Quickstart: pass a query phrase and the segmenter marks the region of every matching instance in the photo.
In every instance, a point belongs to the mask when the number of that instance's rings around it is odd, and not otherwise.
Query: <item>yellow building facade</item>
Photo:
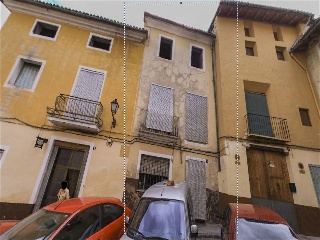
[[[7,0],[3,2],[11,13],[1,31],[1,197],[1,219],[19,219],[47,204],[56,201],[56,195],[60,187],[60,181],[68,180],[71,197],[86,196],[107,196],[123,198],[123,135],[127,133],[127,140],[130,140],[135,107],[136,97],[142,64],[144,42],[147,37],[147,30],[126,26],[126,107],[124,112],[124,49],[123,24],[107,19],[49,4],[39,2]],[[115,103],[115,112],[111,112],[111,102]],[[38,147],[34,147],[38,136]]]
[[[142,70],[139,85],[133,131],[135,138],[130,145],[130,155],[127,163],[126,180],[126,203],[134,209],[137,205],[139,198],[147,188],[157,182],[166,180],[187,181],[192,194],[195,218],[203,220],[212,221],[217,210],[218,204],[218,169],[217,152],[215,100],[212,69],[212,50],[214,35],[200,30],[194,29],[172,21],[146,12],[144,18],[144,28],[148,30],[148,39],[145,44]]]
[[[237,2],[220,2],[215,18],[210,27],[211,31],[217,34],[215,49],[215,73],[217,88],[219,138],[219,145],[221,169],[219,173],[220,211],[222,211],[228,202],[236,202],[238,196],[240,202],[264,205],[273,209],[286,219],[295,231],[308,235],[319,236],[319,206],[313,174],[314,168],[319,168],[319,118],[316,101],[313,94],[312,85],[303,67],[298,63],[306,61],[305,56],[301,56],[297,59],[289,53],[290,48],[305,25],[312,16],[308,13],[239,2],[239,17],[237,21]]]

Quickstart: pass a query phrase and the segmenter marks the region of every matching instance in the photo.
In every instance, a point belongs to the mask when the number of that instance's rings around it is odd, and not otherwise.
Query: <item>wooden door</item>
[[[289,188],[289,176],[285,159],[284,155],[280,153],[255,149],[250,149],[247,151],[248,167],[250,184],[251,194],[252,198],[260,198],[279,201],[289,202],[293,202],[293,198]]]

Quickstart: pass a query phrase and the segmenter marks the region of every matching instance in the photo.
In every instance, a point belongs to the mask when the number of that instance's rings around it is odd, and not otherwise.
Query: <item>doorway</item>
[[[55,141],[49,160],[47,168],[43,179],[38,197],[34,209],[35,211],[47,205],[57,201],[57,194],[61,186],[61,182],[64,181],[68,182],[69,193],[71,198],[78,197],[79,192],[86,163],[89,149],[89,146],[82,145],[63,142],[59,141]]]
[[[251,200],[253,204],[265,206],[272,209],[285,219],[294,230],[294,231],[299,232],[295,208],[291,191],[289,185],[290,180],[284,153],[251,148],[247,150],[248,167],[251,195]]]

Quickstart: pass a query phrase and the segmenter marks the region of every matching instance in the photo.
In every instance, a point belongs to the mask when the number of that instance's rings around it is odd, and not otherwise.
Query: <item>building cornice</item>
[[[96,32],[100,34],[115,37],[124,37],[124,27],[123,23],[118,22],[94,15],[89,14],[51,4],[45,3],[39,1],[27,0],[3,0],[4,5],[12,12],[15,12],[34,16],[38,18],[43,18],[51,21],[65,24],[87,30],[91,32]],[[127,25],[126,24],[126,40],[142,43],[147,39],[147,30]]]
[[[144,16],[145,27],[149,27],[153,28],[182,37],[190,39],[201,43],[206,44],[211,46],[213,42],[215,39],[215,35],[211,33],[201,30],[186,26],[164,18],[146,12],[145,11]]]

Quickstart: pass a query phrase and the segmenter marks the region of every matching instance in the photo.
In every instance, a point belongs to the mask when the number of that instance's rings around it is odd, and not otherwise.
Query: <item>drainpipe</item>
[[[308,71],[298,60],[293,54],[294,53],[290,53],[290,55],[306,73],[308,81],[312,94],[313,98],[315,102],[318,113],[319,118],[320,116],[320,112],[318,102],[313,88],[310,77]]]
[[[219,141],[219,128],[218,111],[217,96],[217,92],[215,78],[215,66],[214,68],[215,59],[214,48],[215,44],[213,39],[212,46],[212,67],[213,81],[214,95],[215,109],[216,127],[216,131],[217,145],[217,149],[218,157],[217,155],[218,161],[218,171],[221,172],[220,152]]]

